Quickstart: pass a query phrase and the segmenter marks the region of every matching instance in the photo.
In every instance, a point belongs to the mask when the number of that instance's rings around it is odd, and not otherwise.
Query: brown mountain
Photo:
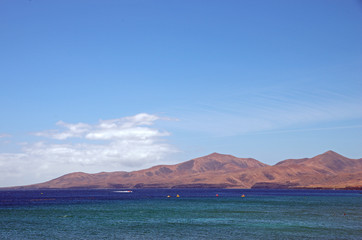
[[[362,188],[362,159],[350,159],[331,151],[325,153],[312,158],[296,159],[290,159],[280,162],[273,166],[270,166],[251,158],[239,158],[229,155],[215,153],[174,165],[161,165],[142,170],[130,172],[103,172],[95,174],[90,174],[79,172],[71,173],[44,183],[18,187],[18,189],[43,188],[170,188],[201,187],[236,188]]]
[[[251,187],[273,187],[314,188],[362,188],[362,159],[350,159],[343,156],[332,151],[328,151],[312,158],[294,159],[290,159],[282,161],[271,167],[263,169],[262,171],[257,171],[258,175],[257,176],[258,181]],[[262,174],[266,177],[263,179]]]

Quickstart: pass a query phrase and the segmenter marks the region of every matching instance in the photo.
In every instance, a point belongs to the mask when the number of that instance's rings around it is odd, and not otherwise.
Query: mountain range
[[[328,151],[324,153],[311,158],[295,159],[288,159],[271,166],[252,158],[240,158],[230,155],[215,153],[173,165],[161,165],[142,170],[127,172],[122,171],[110,172],[102,172],[94,174],[79,172],[70,173],[55,179],[42,183],[24,186],[12,187],[12,189],[42,189],[53,188],[57,189],[82,188],[283,188],[294,188],[349,189],[362,189],[362,159],[350,159],[332,151]]]

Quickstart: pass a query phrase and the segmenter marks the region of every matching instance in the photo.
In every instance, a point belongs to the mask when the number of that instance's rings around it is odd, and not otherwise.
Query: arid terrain
[[[89,174],[81,172],[74,172],[46,182],[26,186],[12,187],[16,189],[59,188],[314,188],[337,189],[362,189],[362,159],[350,159],[332,151],[329,151],[311,158],[295,159],[290,159],[282,161],[272,166],[263,163],[252,158],[240,158],[230,155],[215,153],[173,165],[161,165],[142,170],[129,172],[120,171],[114,172],[104,172],[93,174]]]

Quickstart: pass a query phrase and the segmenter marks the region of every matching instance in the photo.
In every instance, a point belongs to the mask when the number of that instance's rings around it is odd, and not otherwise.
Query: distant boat
[[[122,191],[114,191],[112,192],[125,193],[131,193],[134,191],[128,190],[124,190]]]

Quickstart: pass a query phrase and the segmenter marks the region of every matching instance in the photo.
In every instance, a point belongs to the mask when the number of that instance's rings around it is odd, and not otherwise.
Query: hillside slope
[[[343,156],[332,151],[329,151],[311,158],[295,159],[290,159],[282,161],[272,166],[263,163],[252,158],[238,158],[234,156],[216,153],[194,159],[174,165],[161,165],[142,170],[129,172],[103,172],[94,174],[90,174],[79,172],[71,173],[43,183],[25,186],[15,187],[12,189],[59,188],[186,188],[191,187],[195,188],[199,187],[230,188],[345,188],[358,189],[362,188],[362,159],[350,159]]]

